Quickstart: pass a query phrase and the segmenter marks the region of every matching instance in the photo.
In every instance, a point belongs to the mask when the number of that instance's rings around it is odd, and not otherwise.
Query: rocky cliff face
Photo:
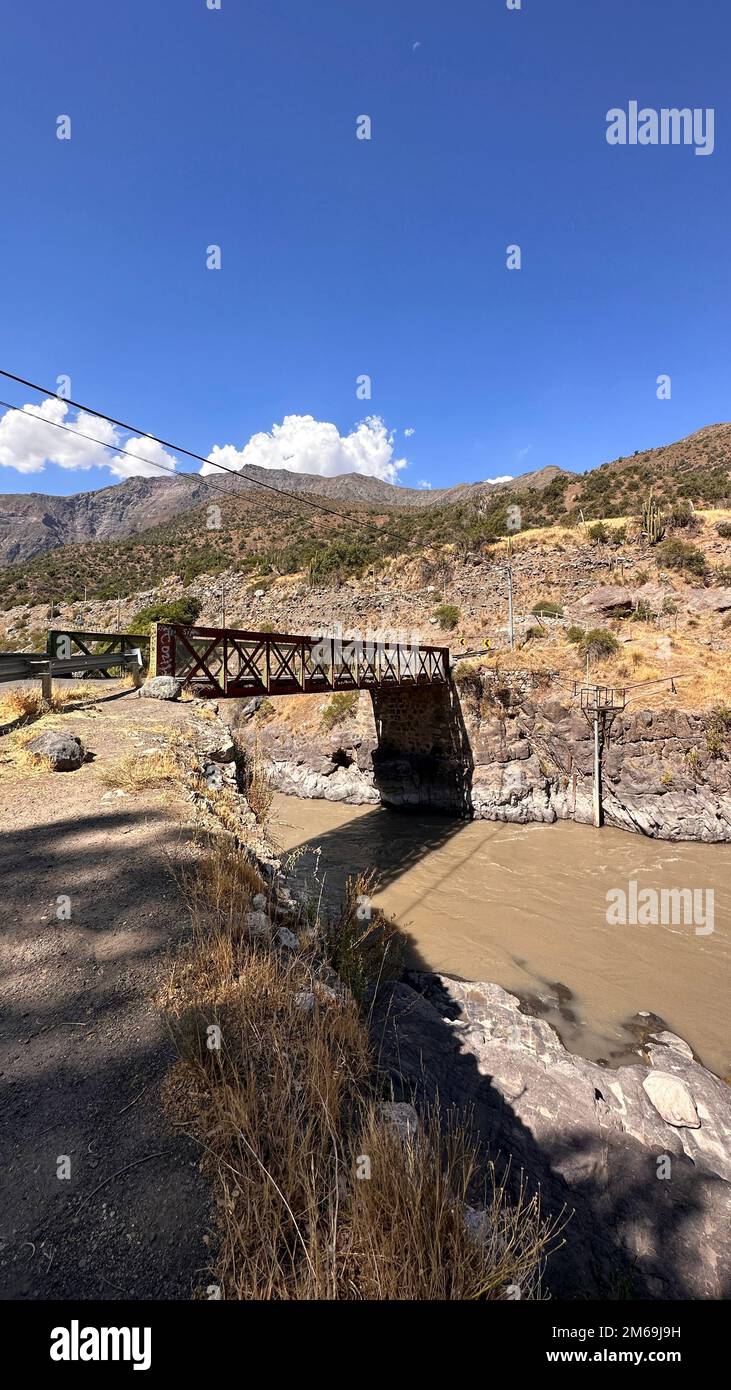
[[[582,713],[567,702],[541,698],[541,684],[529,679],[511,681],[483,676],[478,685],[463,694],[475,764],[472,788],[473,811],[477,818],[521,822],[567,819],[592,823],[593,727]],[[605,823],[664,840],[731,841],[731,763],[714,736],[710,716],[669,709],[618,713],[611,721],[602,756]]]
[[[0,565],[19,563],[64,545],[96,540],[101,541],[126,537],[166,520],[201,501],[207,495],[204,480],[187,482],[176,478],[147,478],[139,477],[96,491],[65,497],[53,497],[35,493],[20,495],[0,495]]]
[[[572,820],[592,822],[593,728],[573,703],[548,697],[549,678],[528,673],[505,677],[476,671],[460,687],[460,703],[472,762],[471,809],[475,818],[520,823]],[[665,840],[731,841],[731,735],[719,735],[708,715],[669,709],[618,713],[611,723],[603,757],[604,812],[606,824]],[[275,718],[257,729],[258,748],[269,764],[274,787],[287,794],[359,804],[379,802],[379,792],[374,778],[373,755],[378,743],[369,695],[362,694],[356,715],[330,732],[311,732],[302,736]],[[398,795],[395,776],[390,777],[389,804],[425,808],[431,801],[411,766],[404,773]],[[240,718],[241,712],[230,709],[227,717]],[[245,716],[241,728],[251,728]]]

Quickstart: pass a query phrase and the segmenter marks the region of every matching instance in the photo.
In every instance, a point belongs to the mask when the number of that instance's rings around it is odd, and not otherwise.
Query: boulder
[[[677,1077],[661,1072],[653,1072],[647,1076],[643,1082],[643,1088],[658,1112],[666,1123],[677,1127],[700,1128],[701,1123],[692,1097],[686,1084]]]
[[[687,606],[694,611],[702,613],[724,613],[731,609],[731,587],[717,587],[713,588],[694,590],[687,595]]]
[[[27,750],[35,756],[50,759],[53,771],[68,771],[77,769],[85,762],[86,751],[80,738],[73,734],[47,731],[38,735],[26,745]]]
[[[277,932],[275,940],[277,944],[286,950],[295,951],[299,951],[299,944],[297,936],[288,928],[283,927]]]
[[[414,1138],[418,1130],[419,1124],[418,1114],[414,1106],[406,1102],[384,1102],[379,1107],[379,1112],[389,1131],[404,1143]]]
[[[246,932],[250,939],[270,939],[272,931],[272,925],[265,911],[258,910],[247,912],[244,916],[244,925]]]
[[[629,589],[618,585],[602,585],[592,590],[578,601],[577,608],[607,617],[614,616],[626,616],[630,614],[634,606],[633,595]]]
[[[149,679],[140,687],[139,696],[143,698],[151,698],[161,700],[177,700],[181,693],[183,682],[175,677],[167,676],[157,676]]]

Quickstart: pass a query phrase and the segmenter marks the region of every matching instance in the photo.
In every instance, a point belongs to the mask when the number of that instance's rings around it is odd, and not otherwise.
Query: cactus
[[[655,545],[663,539],[665,532],[665,527],[662,520],[660,509],[650,490],[647,500],[642,509],[642,533],[648,538],[650,545]]]

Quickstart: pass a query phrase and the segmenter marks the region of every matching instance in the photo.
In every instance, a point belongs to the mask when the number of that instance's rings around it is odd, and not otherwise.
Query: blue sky
[[[53,388],[58,376],[70,376],[72,396],[206,455],[216,445],[237,451],[288,416],[310,416],[334,430],[289,426],[277,455],[265,439],[246,458],[305,466],[321,442],[333,469],[355,459],[380,470],[414,486],[502,476],[554,464],[581,470],[729,417],[729,231],[731,216],[728,101],[731,9],[715,0],[525,0],[517,12],[500,0],[223,0],[217,12],[203,0],[25,1],[4,7],[0,70],[3,212],[0,222],[0,366]],[[609,147],[605,113],[634,99],[644,106],[715,108],[715,150],[700,158],[691,146]],[[76,492],[116,480],[107,467],[67,468],[48,462],[41,472],[0,466],[0,491]],[[19,405],[39,398],[0,379],[2,399]],[[0,420],[0,458],[23,462],[16,432],[3,454]],[[521,271],[506,270],[506,247],[521,246]],[[657,377],[671,375],[672,399],[657,400]],[[206,269],[206,247],[221,247],[221,270]],[[58,115],[71,116],[71,140],[56,139]],[[356,140],[356,117],[372,120],[371,140]],[[372,377],[371,400],[356,398],[356,378]],[[365,415],[384,421],[350,440]]]

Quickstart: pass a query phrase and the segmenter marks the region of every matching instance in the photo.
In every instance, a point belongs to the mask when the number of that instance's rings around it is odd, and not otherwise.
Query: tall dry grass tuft
[[[39,718],[49,710],[49,706],[44,700],[39,685],[30,687],[19,687],[4,693],[0,697],[0,724],[7,724],[22,720],[30,721]]]
[[[287,954],[267,940],[250,941],[243,923],[256,895],[268,889],[254,864],[232,841],[216,841],[180,882],[191,913],[192,939],[176,962],[159,1002],[183,1057],[168,1081],[169,1102],[200,1144],[215,1193],[220,1241],[212,1272],[227,1299],[504,1298],[506,1285],[519,1282],[525,1298],[539,1296],[541,1267],[554,1234],[533,1203],[511,1204],[495,1184],[485,1241],[469,1235],[462,1208],[479,1163],[465,1130],[452,1118],[443,1137],[437,1116],[427,1117],[420,1135],[404,1147],[380,1112],[366,1027],[352,993],[332,987],[332,976],[310,944]],[[366,1156],[370,1165],[370,1179],[358,1179],[356,1166]]]
[[[180,774],[176,761],[169,750],[165,749],[143,756],[138,753],[129,753],[113,760],[100,770],[99,777],[102,783],[111,788],[134,792],[160,789],[178,780]]]
[[[70,686],[54,686],[50,701],[46,701],[42,694],[40,684],[21,686],[0,695],[0,724],[20,721],[29,722],[36,720],[51,712],[62,711],[72,704],[92,703],[100,697],[100,689],[88,681]]]
[[[517,1202],[510,1202],[491,1164],[480,1177],[479,1153],[469,1140],[465,1126],[452,1113],[442,1122],[438,1106],[427,1115],[421,1129],[405,1143],[371,1108],[359,1141],[361,1153],[369,1157],[372,1177],[353,1184],[348,1234],[360,1273],[361,1296],[374,1299],[463,1300],[504,1298],[508,1285],[519,1285],[522,1299],[541,1297],[541,1276],[549,1233],[535,1197],[528,1199],[521,1188]],[[475,1188],[481,1192],[482,1216],[472,1206]],[[464,1216],[468,1208],[472,1217],[469,1226]]]
[[[349,988],[359,1003],[364,1001],[369,984],[379,985],[402,976],[405,960],[405,938],[394,919],[372,905],[372,898],[376,888],[376,872],[371,872],[347,879],[344,899],[340,912],[333,914],[324,913],[320,923],[320,937],[324,954],[337,973]]]
[[[240,782],[248,804],[260,825],[266,821],[274,795],[266,767],[259,753],[256,741],[252,752],[247,748],[238,736],[233,737],[237,768]]]

